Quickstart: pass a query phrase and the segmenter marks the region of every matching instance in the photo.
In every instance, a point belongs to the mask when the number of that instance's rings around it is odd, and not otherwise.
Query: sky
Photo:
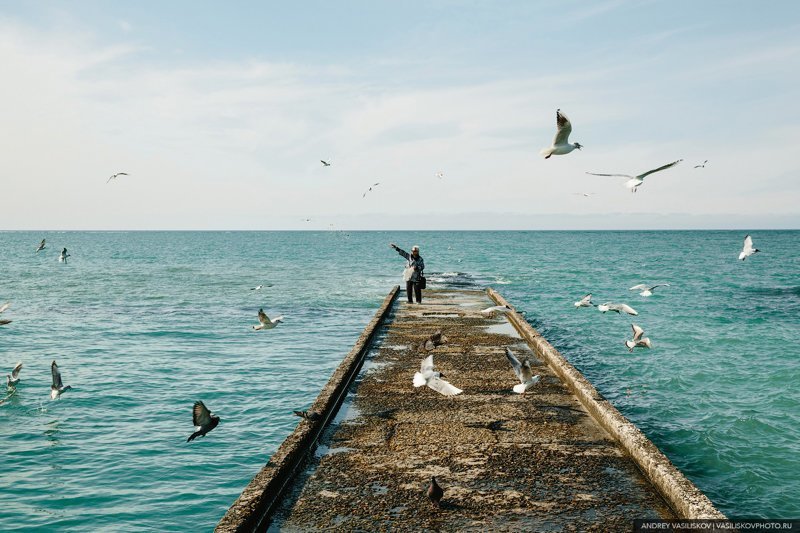
[[[486,1],[482,0],[245,2],[153,1],[0,2],[0,193],[3,230],[540,229],[735,229],[800,228],[800,22],[800,2],[779,0],[763,10],[758,3],[727,1]],[[583,150],[545,160],[538,152],[552,142],[558,108],[567,114]],[[649,177],[637,194],[630,194],[621,178],[589,176],[586,172],[637,174],[678,159],[685,160],[673,169]],[[108,175],[121,171],[129,173],[107,184]]]

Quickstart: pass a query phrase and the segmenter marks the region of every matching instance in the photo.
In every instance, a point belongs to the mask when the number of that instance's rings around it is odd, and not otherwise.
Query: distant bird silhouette
[[[11,304],[10,302],[6,302],[0,306],[0,313],[2,313],[7,310],[10,306]]]
[[[694,168],[705,168],[705,166],[708,161],[709,160],[705,160],[702,164],[698,165],[695,165]]]
[[[59,262],[67,263],[67,258],[71,255],[68,253],[66,248],[63,248],[59,256]]]
[[[117,177],[121,175],[125,175],[127,176],[128,174],[124,172],[119,172],[110,176],[107,181],[107,185],[111,180],[118,178]]]
[[[283,321],[283,316],[276,317],[275,319],[271,319],[264,313],[263,309],[259,309],[258,318],[260,324],[252,326],[254,330],[272,329],[276,327],[279,323]]]
[[[435,175],[437,178],[442,179],[444,177],[444,173],[441,171],[437,171]]]
[[[320,160],[320,162],[324,165],[322,166],[328,167],[332,164],[324,160]]]
[[[629,288],[629,290],[640,290],[640,296],[647,297],[651,296],[654,289],[658,287],[667,287],[671,286],[667,283],[663,283],[661,284],[657,284],[649,286],[645,284],[639,284]]]
[[[252,287],[250,290],[258,291],[265,287],[271,287],[274,285],[270,284],[263,284],[259,285],[255,286],[257,287]]]
[[[21,362],[18,362],[10,374],[7,375],[7,387],[10,389],[16,387],[20,380],[19,375],[21,370],[23,366]]]
[[[209,411],[202,401],[196,401],[193,407],[193,423],[195,427],[195,432],[188,437],[187,442],[190,442],[198,437],[202,437],[215,428],[220,423],[220,418]]]
[[[506,348],[506,356],[511,366],[520,382],[520,384],[514,386],[513,391],[519,394],[526,392],[526,391],[541,380],[540,376],[534,375],[529,360],[520,361],[507,346]]]
[[[54,360],[51,365],[51,372],[52,378],[51,391],[50,396],[52,401],[60,398],[61,394],[72,388],[70,385],[64,386],[62,381],[62,377],[56,361]]]
[[[750,235],[746,235],[744,242],[743,248],[739,255],[739,260],[744,260],[748,257],[756,253],[760,252],[760,250],[753,247],[753,243],[752,239]]]
[[[625,177],[630,179],[623,184],[633,193],[637,192],[638,188],[643,184],[645,177],[657,172],[668,169],[678,164],[684,160],[681,159],[635,176],[624,174],[609,174],[586,172],[586,174],[598,176],[613,177]]]
[[[574,303],[575,308],[586,307],[591,307],[595,305],[591,302],[592,294],[590,293],[585,295],[582,299]]]
[[[37,253],[42,250],[45,249],[46,245],[46,239],[42,239],[41,243],[38,246],[36,250]]]
[[[432,475],[430,484],[427,491],[427,495],[433,506],[440,509],[440,503],[444,493],[443,489],[439,485],[436,480],[437,479]]]
[[[368,192],[370,192],[376,187],[381,184],[379,183],[381,182],[377,182],[368,188],[368,190],[363,193],[362,198],[365,198]]]
[[[572,125],[568,118],[558,109],[556,114],[557,116],[557,132],[555,136],[551,147],[546,148],[540,151],[541,155],[544,155],[546,160],[553,155],[564,155],[569,153],[576,149],[582,149],[583,146],[579,143],[569,144],[568,139],[572,130]]]
[[[311,421],[316,421],[322,418],[321,414],[313,411],[304,411],[296,410],[292,412],[297,416],[305,419]]]
[[[603,313],[610,311],[619,314],[623,312],[630,315],[638,315],[638,312],[631,307],[626,304],[619,304],[609,302],[602,304],[597,306],[597,309]]]
[[[644,332],[642,328],[635,324],[631,324],[632,329],[633,333],[633,340],[626,340],[624,344],[629,350],[629,352],[633,352],[635,347],[644,347],[649,349],[652,348],[652,343],[648,337],[643,337]]]

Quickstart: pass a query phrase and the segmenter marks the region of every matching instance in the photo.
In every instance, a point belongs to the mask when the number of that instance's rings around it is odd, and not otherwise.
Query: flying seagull
[[[0,313],[2,313],[7,310],[10,307],[11,303],[9,302],[3,303],[5,304],[0,305]]]
[[[745,236],[743,248],[739,255],[739,260],[744,260],[748,257],[760,251],[760,250],[753,247],[753,242],[751,237],[749,234]]]
[[[116,179],[118,176],[123,175],[127,176],[128,174],[124,172],[119,172],[110,176],[107,181],[107,185],[112,179]]]
[[[209,410],[202,401],[195,401],[192,412],[193,416],[193,423],[195,427],[195,432],[188,437],[187,442],[190,442],[198,437],[202,437],[215,428],[220,423],[220,418],[209,411]]]
[[[11,389],[16,387],[20,380],[19,375],[21,370],[23,366],[21,362],[18,362],[10,374],[7,375],[7,388]]]
[[[311,421],[317,421],[323,417],[318,413],[313,411],[302,411],[296,410],[292,412],[297,416],[305,419]]]
[[[592,192],[590,193],[582,192],[584,193],[577,192],[572,194],[582,196],[588,198],[596,194],[597,193]]]
[[[590,293],[585,295],[582,299],[574,303],[575,308],[586,307],[591,307],[595,305],[591,302],[592,294]]]
[[[274,319],[270,319],[264,312],[263,309],[259,309],[258,315],[258,319],[260,324],[252,326],[254,330],[272,329],[276,327],[279,323],[283,321],[283,316],[279,316]]]
[[[511,366],[520,382],[520,384],[514,386],[513,391],[517,393],[522,394],[528,390],[531,387],[540,381],[540,376],[533,374],[529,360],[520,361],[507,346],[506,349],[506,356]]]
[[[629,290],[637,290],[641,291],[639,296],[647,297],[651,296],[654,289],[658,287],[666,287],[671,286],[667,283],[663,283],[661,284],[657,284],[649,286],[645,284],[639,284],[629,288]]]
[[[513,311],[511,307],[507,305],[497,305],[481,310],[480,313],[485,316],[490,317],[494,317],[498,313],[502,314],[506,314]]]
[[[437,171],[435,175],[437,178],[442,179],[444,177],[444,173],[441,171]]]
[[[51,400],[59,399],[62,393],[72,388],[70,385],[64,386],[62,380],[61,374],[57,364],[55,360],[51,363],[51,373],[52,377],[51,392],[50,394]]]
[[[38,246],[36,250],[37,253],[42,250],[46,247],[46,239],[42,239],[41,243]]]
[[[626,340],[624,344],[629,350],[629,352],[633,352],[635,347],[644,347],[649,349],[652,348],[652,343],[648,337],[643,337],[644,331],[642,328],[635,324],[631,324],[633,332],[633,340]]]
[[[71,256],[68,254],[67,249],[63,248],[59,256],[59,262],[67,263],[67,258]]]
[[[558,108],[556,115],[557,121],[557,132],[555,136],[551,147],[543,149],[539,152],[545,156],[545,160],[553,155],[564,155],[569,153],[576,149],[581,149],[582,145],[578,143],[571,144],[567,141],[572,130],[572,125],[568,118]]]
[[[705,160],[702,164],[694,166],[695,170],[697,168],[705,168],[705,166],[708,161],[709,160]]]
[[[320,160],[324,167],[328,167],[332,164],[324,160]]]
[[[439,508],[440,506],[440,502],[443,496],[444,492],[442,488],[438,484],[435,477],[431,476],[431,482],[427,491],[427,496],[430,501],[434,507]]]
[[[638,315],[638,312],[631,307],[626,304],[618,304],[607,302],[608,303],[601,304],[597,306],[598,310],[604,313],[610,311],[615,312],[619,314],[623,312],[630,315]]]
[[[446,396],[451,396],[458,395],[464,391],[441,379],[441,373],[433,371],[433,355],[430,355],[422,361],[420,371],[415,373],[413,379],[413,386],[416,388],[426,385],[432,389]]]
[[[365,198],[368,192],[370,192],[381,183],[379,182],[377,182],[368,188],[368,190],[363,193],[362,198]]]
[[[681,159],[635,176],[624,174],[607,174],[587,172],[587,174],[598,176],[615,177],[625,177],[630,179],[623,185],[632,190],[630,192],[636,192],[638,188],[642,185],[645,177],[649,175],[672,167],[684,160]]]

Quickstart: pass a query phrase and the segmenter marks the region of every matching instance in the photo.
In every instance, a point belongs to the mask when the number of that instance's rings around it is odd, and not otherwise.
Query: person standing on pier
[[[406,282],[406,290],[409,303],[413,303],[413,296],[415,296],[418,304],[422,302],[422,290],[426,285],[426,281],[423,274],[424,266],[424,261],[419,252],[419,246],[413,246],[410,254],[399,248],[396,244],[392,243],[389,245],[408,261],[404,274],[404,279]]]

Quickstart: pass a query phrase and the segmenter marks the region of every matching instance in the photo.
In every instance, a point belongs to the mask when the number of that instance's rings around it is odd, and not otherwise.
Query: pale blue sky
[[[0,2],[0,64],[4,70],[0,111],[0,179],[4,202],[3,229],[307,229],[500,228],[800,227],[800,162],[795,155],[800,137],[800,3],[702,2],[609,1],[601,2],[236,2],[94,2]],[[553,139],[555,108],[562,108],[574,123],[573,137],[585,150],[546,161],[537,153]],[[651,177],[637,195],[630,195],[618,179],[587,176],[585,171],[637,173],[680,158],[686,161],[674,169]],[[131,175],[106,186],[105,177],[122,169]],[[363,199],[362,192],[376,180],[382,185]],[[320,158],[333,160],[333,167],[321,168]],[[691,168],[708,158],[706,169]],[[597,193],[588,200],[575,192]]]

